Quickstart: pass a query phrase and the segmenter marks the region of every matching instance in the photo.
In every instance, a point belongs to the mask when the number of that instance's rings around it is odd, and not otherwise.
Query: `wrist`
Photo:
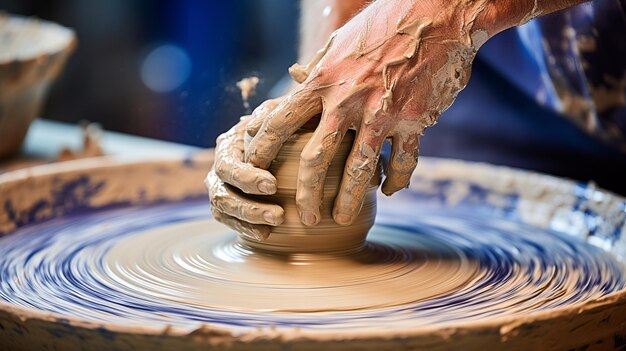
[[[326,43],[333,32],[342,26],[356,14],[361,9],[367,5],[371,0],[301,0],[301,7],[300,32],[300,48],[299,61],[308,62],[315,54]]]

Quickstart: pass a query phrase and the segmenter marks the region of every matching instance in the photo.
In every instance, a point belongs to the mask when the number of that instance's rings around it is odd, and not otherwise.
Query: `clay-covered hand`
[[[213,216],[217,220],[227,225],[237,231],[255,240],[261,241],[268,237],[272,226],[280,225],[284,220],[284,211],[280,206],[260,201],[247,194],[258,195],[270,195],[276,193],[276,179],[272,174],[265,170],[254,167],[248,163],[243,162],[244,154],[244,140],[247,127],[258,129],[260,117],[266,115],[266,110],[274,108],[280,100],[268,100],[256,109],[251,116],[244,116],[239,123],[225,133],[218,137],[215,152],[215,159],[214,164],[205,181],[209,194]]]
[[[316,225],[320,219],[320,205],[324,180],[330,163],[341,140],[349,128],[356,130],[357,134],[352,151],[346,164],[340,188],[334,204],[333,217],[338,224],[350,225],[360,211],[366,188],[376,169],[381,149],[385,140],[391,140],[392,150],[382,191],[389,195],[407,186],[417,162],[419,139],[424,129],[435,123],[441,112],[449,106],[469,79],[471,65],[477,49],[489,36],[486,30],[475,24],[476,17],[484,10],[486,1],[434,1],[377,0],[333,34],[328,43],[307,66],[294,65],[290,70],[291,75],[301,84],[273,109],[267,109],[257,133],[246,149],[246,160],[254,166],[267,169],[286,139],[311,118],[321,114],[321,120],[313,136],[301,155],[296,199],[302,222],[306,225]]]

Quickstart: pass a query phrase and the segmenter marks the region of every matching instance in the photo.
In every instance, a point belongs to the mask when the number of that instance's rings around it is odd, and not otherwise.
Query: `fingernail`
[[[270,195],[275,193],[276,191],[276,185],[268,180],[262,180],[258,185],[258,190],[263,193],[266,194]]]
[[[315,225],[317,221],[317,217],[314,213],[309,211],[306,211],[301,213],[301,220],[303,223],[304,224],[308,226]]]
[[[335,220],[337,224],[342,225],[347,225],[351,224],[352,218],[352,216],[350,215],[345,214],[341,213],[339,213],[335,215]]]
[[[263,219],[268,223],[273,225],[277,223],[275,223],[275,218],[274,214],[270,211],[264,211],[263,214]]]

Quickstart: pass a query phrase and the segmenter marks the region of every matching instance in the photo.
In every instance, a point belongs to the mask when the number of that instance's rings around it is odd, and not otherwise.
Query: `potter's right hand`
[[[321,119],[313,135],[301,154],[296,195],[296,203],[302,224],[315,226],[321,219],[321,207],[326,173],[347,130],[356,130],[355,140],[347,161],[332,211],[335,223],[348,226],[358,217],[370,180],[378,170],[377,165],[384,142],[389,139],[392,151],[381,191],[388,195],[407,187],[417,163],[419,140],[424,130],[435,123],[443,111],[449,107],[468,81],[473,60],[479,47],[496,33],[548,11],[552,11],[581,0],[543,1],[531,0],[509,1],[474,0],[460,1],[430,0],[378,0],[373,2],[332,34],[328,42],[306,66],[293,65],[290,72],[299,85],[263,118],[263,122],[246,148],[246,161],[259,168],[267,169],[276,157],[283,143],[303,125],[321,114]]]
[[[278,104],[279,100],[268,100],[256,109],[251,116],[244,116],[239,123],[225,133],[218,137],[215,152],[215,160],[212,168],[205,180],[211,204],[211,208],[214,218],[246,236],[258,241],[266,239],[270,233],[271,226],[280,225],[284,220],[284,211],[279,205],[259,201],[252,196],[245,195],[270,195],[276,193],[276,179],[270,172],[255,167],[243,161],[244,155],[244,139],[247,128],[255,129],[254,125],[265,115],[268,109],[272,109]]]

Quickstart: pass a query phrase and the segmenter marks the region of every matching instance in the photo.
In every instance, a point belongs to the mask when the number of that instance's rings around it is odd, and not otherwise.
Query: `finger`
[[[251,119],[248,124],[246,128],[246,132],[249,136],[253,137],[257,134],[263,123],[263,122],[279,104],[283,100],[283,97],[267,100],[260,105],[253,111],[251,115]]]
[[[275,204],[260,202],[252,199],[246,198],[224,183],[218,178],[215,172],[210,171],[206,179],[206,183],[209,194],[211,206],[222,213],[246,222],[254,224],[263,224],[275,226],[283,223],[284,219],[284,210],[279,206]]]
[[[220,213],[216,208],[211,208],[212,213],[214,218],[218,221],[222,223],[246,237],[252,240],[257,241],[262,241],[266,240],[269,236],[271,231],[270,227],[266,225],[262,225],[254,224],[243,222],[233,217]]]
[[[218,138],[216,149],[214,170],[217,175],[222,181],[231,185],[249,194],[265,194],[267,195],[276,193],[276,179],[271,173],[265,170],[254,167],[247,163],[243,162],[244,152],[244,136],[243,136],[245,125],[240,126],[238,125]]]
[[[391,155],[387,169],[387,175],[382,187],[382,191],[385,195],[389,196],[398,191],[405,188],[409,185],[412,174],[417,165],[419,148],[419,135],[415,132],[404,139],[401,135],[397,135],[392,138],[392,148]]]
[[[309,63],[305,66],[296,63],[289,68],[289,72],[293,79],[298,83],[303,83],[309,77],[311,73],[323,58],[331,47],[336,36],[337,32],[335,30],[332,34],[325,46],[321,49],[317,51],[315,55]]]
[[[309,226],[317,224],[321,218],[320,213],[320,207],[323,195],[326,175],[329,167],[346,132],[347,128],[340,121],[337,111],[333,110],[332,112],[324,112],[320,123],[316,129],[313,135],[301,153],[297,184],[296,201],[302,223]]]
[[[365,193],[372,177],[378,169],[377,165],[382,145],[384,141],[384,136],[382,132],[375,131],[363,124],[357,133],[353,147],[346,163],[339,192],[335,200],[333,212],[333,216],[336,223],[340,225],[347,225],[351,224],[359,213],[361,208]]]
[[[257,134],[250,142],[246,149],[246,161],[259,168],[267,169],[276,156],[283,143],[309,119],[322,112],[321,98],[305,90],[299,90],[286,98],[277,106],[264,122],[263,125]]]
[[[259,114],[255,116],[254,113],[251,117],[251,120],[246,129],[246,134],[251,137],[257,136],[256,135],[262,126],[264,119],[263,117],[266,117],[266,115]]]

